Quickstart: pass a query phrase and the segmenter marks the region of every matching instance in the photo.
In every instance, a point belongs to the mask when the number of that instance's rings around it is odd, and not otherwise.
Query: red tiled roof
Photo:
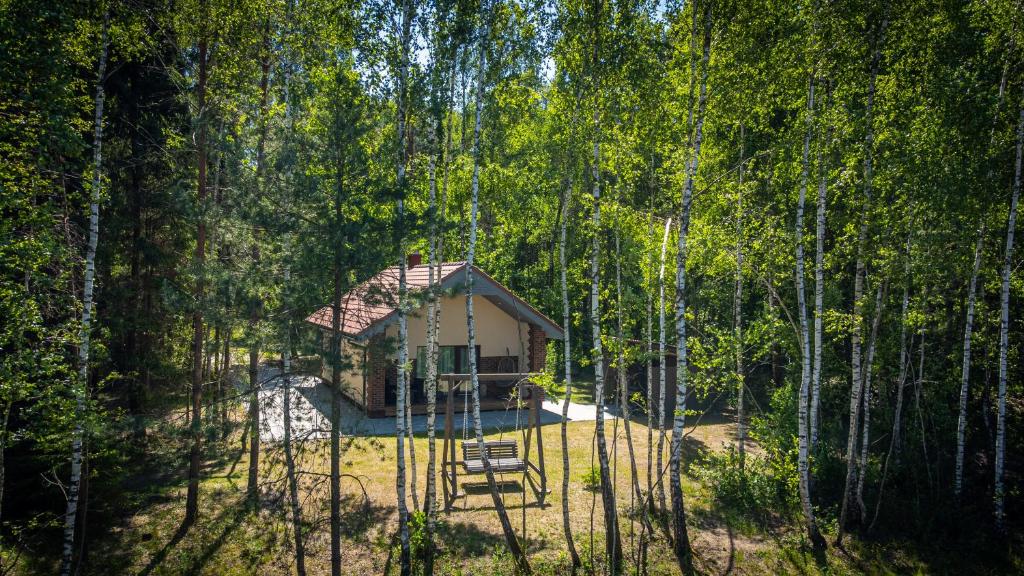
[[[399,276],[399,267],[393,266],[384,270],[352,290],[342,297],[341,330],[345,335],[356,338],[366,336],[366,332],[392,317],[396,311]],[[491,295],[534,317],[533,321],[545,326],[545,331],[552,337],[560,339],[563,333],[559,326],[478,268],[474,267],[474,274],[479,276],[482,281],[489,282],[497,289]],[[429,266],[423,264],[406,269],[406,278],[410,291],[416,292],[425,289],[429,283]],[[465,261],[442,263],[439,278],[434,279],[437,284],[444,283],[456,275],[465,273]],[[306,321],[323,328],[330,329],[332,324],[332,306],[325,306],[309,316]]]
[[[397,305],[397,295],[399,279],[399,270],[396,265],[384,270],[352,290],[342,297],[341,322],[341,331],[348,336],[357,336],[378,322],[383,320],[395,312]],[[419,265],[406,270],[406,280],[410,290],[419,290],[427,287],[429,283],[429,265]],[[306,321],[328,329],[332,328],[332,305],[323,307],[309,316]],[[440,277],[434,280],[439,283],[458,271],[464,269],[465,261],[445,262],[441,266]]]

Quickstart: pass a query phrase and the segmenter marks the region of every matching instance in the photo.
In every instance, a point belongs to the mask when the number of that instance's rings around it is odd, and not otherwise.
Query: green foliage
[[[753,454],[746,455],[741,468],[739,456],[734,447],[730,446],[724,452],[710,452],[695,468],[695,474],[711,491],[716,503],[726,511],[739,515],[766,527],[779,517],[788,518],[798,510],[799,502],[796,495],[795,485],[798,481],[794,458],[787,458],[793,461],[781,466],[770,457]]]

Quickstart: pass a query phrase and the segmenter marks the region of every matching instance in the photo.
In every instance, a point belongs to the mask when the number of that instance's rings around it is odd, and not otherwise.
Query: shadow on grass
[[[457,558],[488,556],[497,546],[504,545],[503,537],[482,530],[474,524],[462,522],[442,522],[438,528],[438,540],[442,545],[446,553]]]

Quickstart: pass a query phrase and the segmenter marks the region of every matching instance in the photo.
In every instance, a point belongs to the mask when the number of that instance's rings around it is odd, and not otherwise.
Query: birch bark
[[[472,413],[475,437],[484,467],[487,482],[494,506],[500,522],[506,543],[519,571],[525,574],[531,574],[529,563],[513,529],[497,487],[496,481],[484,443],[481,416],[479,382],[477,370],[476,343],[473,297],[474,263],[477,238],[477,221],[479,202],[479,175],[482,158],[481,149],[481,122],[483,106],[483,87],[486,64],[486,54],[484,41],[487,36],[487,26],[480,29],[479,50],[479,67],[476,80],[476,98],[473,137],[473,155],[474,161],[471,185],[471,207],[468,248],[467,248],[466,275],[467,349],[472,352],[467,354],[471,378],[472,402]],[[486,4],[480,8],[486,19]]]
[[[816,208],[816,237],[813,342],[814,341],[809,422],[810,436],[809,449],[813,452],[817,444],[819,431],[820,387],[822,375],[822,365],[823,347],[822,343],[823,331],[824,268],[823,263],[827,200],[828,158],[828,147],[831,143],[833,127],[829,125],[824,145],[825,150],[823,154],[820,145],[818,150],[819,179]],[[828,98],[829,90],[825,90]]]
[[[737,416],[737,448],[740,470],[745,470],[746,438],[746,430],[744,418],[745,379],[744,368],[742,330],[743,264],[743,184],[745,153],[745,130],[742,121],[740,127],[740,157],[739,162],[735,233],[735,257],[736,261],[734,297],[733,302],[734,339],[737,386],[736,396]]]
[[[83,446],[85,434],[84,420],[87,408],[91,331],[94,308],[93,300],[96,256],[99,231],[99,206],[101,199],[102,171],[102,148],[105,93],[103,84],[105,80],[109,48],[110,13],[108,9],[104,14],[104,20],[101,35],[101,47],[97,75],[94,124],[93,159],[93,170],[90,194],[89,232],[85,266],[78,362],[78,376],[74,386],[75,405],[74,414],[74,427],[71,445],[71,474],[64,523],[63,541],[60,576],[68,576],[72,573],[80,490],[82,483]],[[4,425],[0,435],[6,436],[10,406],[9,402],[4,409]],[[4,447],[0,444],[0,480],[3,480],[2,453]]]
[[[399,337],[397,354],[396,443],[397,464],[396,483],[397,504],[399,517],[400,559],[401,575],[408,576],[412,573],[408,520],[409,514],[406,498],[406,468],[404,444],[407,432],[408,352],[408,332],[406,308],[408,298],[404,228],[404,199],[406,192],[406,165],[407,161],[406,138],[406,116],[408,71],[410,55],[411,29],[414,9],[412,0],[404,0],[402,11],[401,47],[397,112],[397,184],[398,188],[397,217],[398,270],[399,274],[397,315]]]
[[[700,86],[695,122],[694,139],[683,192],[678,245],[676,278],[677,284],[675,300],[676,304],[675,316],[677,359],[676,373],[677,377],[677,386],[670,455],[670,487],[672,507],[673,550],[682,572],[688,575],[694,573],[692,553],[687,530],[684,500],[681,482],[683,447],[683,429],[685,425],[688,373],[686,331],[686,278],[687,238],[695,179],[698,171],[707,103],[707,82],[709,73],[712,33],[711,2],[704,4],[704,23]]]
[[[995,517],[996,525],[999,530],[1004,530],[1005,512],[1005,491],[1003,479],[1004,470],[1005,448],[1007,369],[1008,347],[1010,286],[1015,227],[1022,177],[1022,156],[1024,145],[1024,108],[1022,106],[1017,130],[1016,147],[1015,174],[1008,224],[1001,292],[999,371],[997,402],[996,448],[995,461]]]
[[[804,227],[803,221],[810,169],[809,155],[814,123],[815,88],[813,73],[808,82],[806,129],[803,145],[801,179],[795,225],[796,265],[795,274],[800,335],[801,361],[801,376],[799,394],[798,423],[798,456],[799,490],[801,505],[809,537],[816,548],[820,549],[825,546],[816,524],[811,497],[811,490],[809,464],[809,396],[811,376],[811,359],[806,300],[804,253],[803,243]]]
[[[867,464],[870,442],[870,408],[872,396],[872,390],[871,385],[878,332],[883,311],[885,295],[887,291],[887,280],[884,280],[877,288],[875,310],[865,366],[862,368],[863,388],[864,386],[862,412],[863,421],[857,485],[855,494],[860,511],[860,517],[862,522],[867,520],[867,512],[863,497],[863,493],[867,471]]]
[[[857,444],[863,388],[862,379],[861,339],[864,277],[868,220],[871,204],[873,177],[873,154],[874,150],[873,107],[876,88],[876,80],[881,58],[881,47],[884,42],[888,20],[887,15],[881,23],[879,36],[873,49],[865,115],[867,128],[865,137],[864,186],[864,201],[858,238],[857,257],[854,282],[853,327],[851,338],[851,362],[852,382],[849,415],[849,425],[846,457],[847,469],[836,542],[837,546],[841,544],[847,524],[849,509],[857,480]]]
[[[663,479],[664,472],[663,459],[666,435],[665,424],[665,416],[667,377],[666,359],[665,276],[667,249],[671,227],[671,217],[666,219],[661,250],[659,273],[659,394],[657,408],[657,415],[659,436],[657,450],[657,463],[656,467],[659,504],[660,509],[663,513],[668,510]]]
[[[904,286],[901,309],[900,324],[901,328],[900,339],[900,363],[899,374],[897,378],[896,395],[892,432],[890,436],[890,445],[883,465],[882,476],[879,487],[879,493],[873,518],[868,530],[873,531],[879,515],[891,459],[900,444],[902,412],[903,406],[904,391],[909,361],[906,336],[907,318],[909,303],[910,273],[910,239],[908,234],[905,254],[906,258],[904,277]]]
[[[561,440],[563,475],[562,480],[562,522],[573,573],[583,564],[576,549],[571,527],[569,509],[569,491],[570,467],[567,426],[568,420],[568,412],[572,394],[571,316],[567,282],[567,262],[566,253],[568,218],[571,213],[571,204],[573,188],[572,163],[570,163],[570,173],[562,201],[563,213],[561,220],[559,250],[561,293],[563,313],[565,389],[560,430]]]

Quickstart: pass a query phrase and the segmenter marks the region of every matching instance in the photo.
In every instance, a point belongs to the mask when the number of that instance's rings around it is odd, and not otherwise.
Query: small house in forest
[[[319,333],[322,361],[322,378],[331,383],[334,369],[339,369],[342,393],[372,417],[394,415],[396,406],[399,267],[393,266],[382,271],[342,296],[339,311],[342,357],[335,363],[331,352],[333,305],[324,306],[306,319]],[[511,390],[524,374],[540,372],[545,368],[547,339],[563,339],[563,331],[556,323],[474,265],[473,280],[476,351],[482,409],[506,409]],[[440,306],[438,370],[442,374],[468,374],[467,318],[465,292],[466,262],[443,262],[436,280]],[[409,291],[408,346],[411,369],[410,395],[413,413],[424,413],[426,409],[425,389],[429,268],[417,253],[407,258],[406,279]],[[443,380],[438,386],[438,406],[452,393],[459,411],[465,406],[470,384],[464,381],[451,386]]]

